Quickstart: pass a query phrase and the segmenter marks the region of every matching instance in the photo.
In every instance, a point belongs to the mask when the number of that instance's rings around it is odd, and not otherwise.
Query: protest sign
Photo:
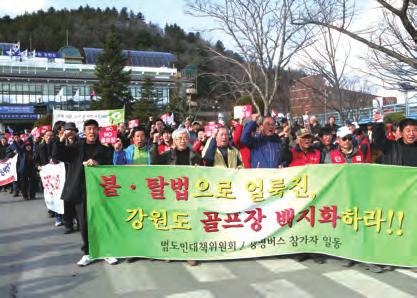
[[[81,132],[83,131],[83,124],[85,120],[92,119],[96,120],[99,124],[100,127],[104,127],[113,125],[117,125],[122,122],[124,122],[125,116],[124,109],[116,109],[114,110],[108,110],[86,111],[77,111],[57,110],[53,110],[53,125],[57,121],[74,122],[78,130]]]
[[[40,129],[38,127],[34,127],[31,131],[30,135],[34,137],[34,138],[38,138],[40,135]]]
[[[108,127],[104,127],[100,128],[99,135],[99,139],[102,144],[115,144],[117,140],[117,126],[106,126]]]
[[[209,137],[211,137],[213,133],[213,131],[217,126],[216,122],[212,121],[210,123],[209,121],[205,127],[204,126],[206,136]]]
[[[61,198],[62,193],[65,182],[65,166],[63,162],[58,163],[60,164],[48,164],[42,167],[40,174],[41,179],[44,190],[44,195],[45,203],[48,209],[58,213],[59,214],[64,214],[64,206],[63,201]]]
[[[162,114],[160,118],[166,125],[171,126],[174,121],[174,115],[175,114],[167,112],[169,113]]]
[[[134,120],[130,120],[128,123],[128,128],[131,128],[138,127],[140,122],[139,123],[139,119],[132,119]]]
[[[41,135],[43,135],[46,131],[51,130],[52,130],[52,129],[51,125],[42,125],[44,126],[40,126],[39,130]]]
[[[415,231],[417,227],[415,196],[417,192],[417,168],[362,164],[346,164],[342,165],[316,165],[279,169],[258,169],[240,170],[213,168],[169,166],[160,167],[156,166],[109,166],[85,167],[87,192],[90,253],[94,258],[134,256],[163,259],[199,260],[247,258],[295,253],[321,253],[364,262],[405,266],[417,266],[417,255],[412,253],[417,246]]]
[[[251,117],[252,113],[252,105],[246,105],[242,106],[235,106],[234,109],[234,118],[236,119],[240,119],[247,118]]]
[[[17,172],[16,165],[18,156],[17,154],[12,158],[6,159],[0,161],[0,186],[2,186],[10,183],[14,181],[17,181]]]

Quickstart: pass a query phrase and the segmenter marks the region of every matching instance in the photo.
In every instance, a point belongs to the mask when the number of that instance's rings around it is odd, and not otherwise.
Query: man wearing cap
[[[319,164],[321,161],[321,155],[320,150],[313,147],[313,136],[306,128],[300,128],[296,133],[297,138],[295,146],[288,150],[287,144],[283,146],[283,159],[289,167],[298,166],[302,166],[310,164]]]
[[[83,266],[90,264],[92,260],[89,255],[88,240],[88,235],[86,209],[86,191],[84,166],[108,165],[112,164],[112,154],[111,150],[99,142],[98,137],[99,126],[96,120],[91,119],[84,122],[84,129],[85,139],[71,145],[66,146],[65,142],[70,135],[67,130],[63,133],[54,145],[54,152],[53,157],[58,160],[63,161],[68,163],[68,169],[66,175],[66,180],[62,195],[62,200],[74,203],[80,226],[83,243],[82,248],[84,255],[77,264]],[[106,262],[113,264],[117,263],[117,259],[113,258],[105,258]]]
[[[340,164],[349,163],[364,163],[365,161],[364,157],[362,153],[357,146],[354,146],[353,141],[354,137],[351,131],[348,127],[344,126],[339,128],[337,132],[337,138],[338,148],[330,151],[330,163]]]
[[[261,119],[259,114],[252,114],[252,121],[249,121],[244,128],[240,141],[244,145],[250,149],[250,156],[251,160],[250,162],[251,168],[277,168],[282,165],[281,154],[281,150],[282,142],[280,137],[275,134],[275,122],[272,117],[268,116]],[[259,128],[260,133],[253,136],[252,135],[256,129],[258,120],[260,120]]]

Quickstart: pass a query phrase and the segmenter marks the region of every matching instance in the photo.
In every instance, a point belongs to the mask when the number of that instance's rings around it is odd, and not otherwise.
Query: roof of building
[[[80,52],[77,48],[70,46],[64,46],[66,47],[61,47],[58,52],[60,53],[61,57],[73,57],[82,58],[82,56]]]
[[[123,50],[123,55],[128,58],[127,65],[133,66],[156,67],[170,67],[173,63],[177,61],[176,56],[170,53],[162,52],[141,51],[131,50]],[[84,48],[85,58],[85,64],[96,64],[97,56],[104,50],[99,48]]]
[[[0,50],[4,51],[2,52],[10,50],[13,46],[15,44],[11,43],[0,43]]]

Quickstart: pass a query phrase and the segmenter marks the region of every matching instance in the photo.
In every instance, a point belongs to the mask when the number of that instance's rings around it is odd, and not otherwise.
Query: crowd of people
[[[232,168],[278,168],[300,166],[311,164],[376,163],[417,167],[417,120],[406,118],[395,124],[381,122],[381,115],[375,114],[373,123],[368,123],[367,128],[361,128],[355,123],[347,122],[342,126],[336,125],[335,117],[330,117],[327,124],[321,127],[316,118],[312,116],[309,121],[301,124],[293,123],[287,118],[276,119],[268,116],[264,117],[256,114],[247,119],[235,119],[229,127],[220,122],[211,132],[206,131],[199,122],[187,118],[178,127],[175,123],[170,126],[160,119],[151,119],[147,125],[127,129],[125,123],[118,124],[117,142],[112,145],[101,144],[98,137],[99,125],[96,121],[91,119],[84,122],[83,132],[79,132],[74,123],[57,121],[52,130],[47,131],[38,139],[34,139],[29,136],[22,140],[20,133],[15,133],[10,143],[6,138],[1,139],[0,149],[1,159],[8,158],[18,155],[17,171],[19,179],[11,185],[2,186],[6,191],[10,191],[16,197],[21,194],[24,199],[34,199],[36,192],[41,190],[37,172],[50,163],[64,162],[66,166],[66,179],[61,199],[64,201],[64,214],[49,213],[55,218],[55,226],[65,226],[64,233],[68,234],[77,230],[81,230],[83,256],[77,265],[84,266],[90,264],[93,260],[89,257],[86,206],[86,192],[84,166],[107,165],[181,165]],[[385,267],[373,265],[368,268],[375,272],[382,272]],[[115,264],[119,261],[114,258],[105,258],[109,264]],[[298,255],[303,260],[311,255]],[[196,261],[189,261],[190,265],[196,265]],[[322,258],[312,257],[322,263]],[[348,261],[347,266],[354,264]]]

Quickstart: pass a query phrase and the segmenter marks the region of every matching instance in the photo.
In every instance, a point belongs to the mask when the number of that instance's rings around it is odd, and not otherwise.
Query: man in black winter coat
[[[395,141],[391,141],[386,138],[383,123],[376,125],[373,130],[373,136],[375,148],[382,150],[383,154],[382,161],[383,164],[417,167],[417,120],[408,118],[401,120],[399,126],[401,134],[401,138]],[[380,115],[375,115],[374,117],[376,121],[380,119]]]
[[[77,264],[83,266],[90,264],[93,260],[89,257],[86,200],[86,188],[84,166],[108,165],[112,164],[112,150],[102,145],[98,140],[98,133],[99,129],[97,121],[92,119],[84,121],[84,129],[85,139],[66,147],[65,142],[68,139],[69,135],[66,130],[64,133],[54,145],[54,152],[53,157],[61,161],[67,162],[68,166],[66,176],[66,180],[61,199],[74,203],[80,227],[83,243],[82,250],[85,254]],[[111,264],[117,263],[117,260],[113,258],[106,258],[106,261]]]

